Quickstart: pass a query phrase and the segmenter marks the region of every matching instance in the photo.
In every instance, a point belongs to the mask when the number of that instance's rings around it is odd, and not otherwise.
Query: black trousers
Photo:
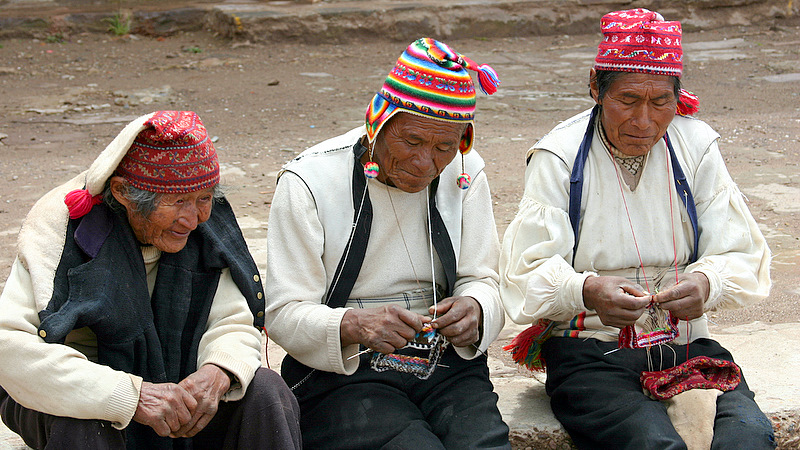
[[[210,423],[199,433],[191,439],[190,449],[284,449],[301,448],[301,438],[299,424],[299,407],[295,398],[278,374],[270,369],[259,368],[243,399],[235,402],[221,402],[218,411]],[[125,449],[125,431],[114,429],[108,421],[79,419],[49,415],[23,407],[11,398],[4,390],[0,388],[0,415],[8,428],[20,435],[28,446],[37,449]]]
[[[641,372],[649,370],[662,370],[687,361],[687,346],[655,346],[648,349],[617,349],[617,342],[604,342],[592,339],[553,337],[544,342],[543,353],[547,366],[546,390],[551,399],[552,410],[578,447],[584,449],[687,449],[685,444],[672,425],[664,404],[650,398],[643,393],[640,377]],[[759,408],[743,377],[737,388],[718,397],[712,449],[770,449],[775,447],[772,424]],[[688,346],[689,358],[702,355],[723,360],[733,361],[731,354],[712,339],[698,339]]]
[[[363,355],[359,369],[349,376],[320,371],[316,371],[294,391],[300,402],[303,443],[306,448],[347,449],[460,449],[481,448],[510,449],[508,437],[509,429],[502,419],[497,406],[498,397],[494,392],[489,376],[486,355],[468,361],[461,359],[451,347],[446,350],[437,368],[427,380],[418,379],[413,375],[395,371],[377,372],[369,367],[370,355]]]

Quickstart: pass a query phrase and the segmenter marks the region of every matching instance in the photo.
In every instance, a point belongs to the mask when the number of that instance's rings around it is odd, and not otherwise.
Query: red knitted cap
[[[682,76],[682,25],[676,21],[665,21],[660,14],[641,8],[612,12],[603,16],[601,20],[603,39],[599,46],[594,68],[600,70],[648,73],[661,75]]]
[[[193,192],[211,187],[219,183],[220,175],[218,158],[214,147],[202,122],[196,113],[189,111],[158,111],[145,124],[145,129],[140,132],[119,164],[116,170],[117,174],[123,177],[135,187],[146,191],[162,193],[180,193]]]

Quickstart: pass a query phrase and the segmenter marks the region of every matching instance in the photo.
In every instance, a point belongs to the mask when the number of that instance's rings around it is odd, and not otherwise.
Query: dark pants
[[[395,371],[377,372],[369,367],[370,355],[362,355],[361,365],[354,375],[347,376],[318,370],[294,390],[300,401],[303,443],[306,448],[377,449],[441,449],[498,448],[509,449],[508,426],[504,423],[497,407],[498,398],[489,379],[486,355],[467,362],[461,358],[449,347],[443,355],[439,366],[427,380],[421,380],[412,375]]]
[[[650,398],[643,393],[640,377],[641,371],[662,370],[684,362],[687,358],[686,346],[655,346],[650,348],[649,356],[652,367],[648,367],[648,349],[621,349],[608,353],[617,348],[617,343],[587,339],[554,337],[547,340],[543,347],[543,356],[547,364],[546,390],[551,399],[552,410],[579,448],[591,449],[600,448],[659,449],[686,449],[686,445],[671,424],[664,404]],[[737,388],[718,397],[712,449],[770,449],[776,447],[771,423],[755,403],[753,394],[743,378]],[[733,362],[731,354],[712,339],[699,339],[689,344],[689,358],[702,355]]]
[[[299,425],[299,406],[291,392],[277,373],[265,368],[259,368],[243,399],[235,402],[221,402],[218,411],[210,423],[190,441],[193,449],[233,449],[237,448],[252,449],[282,449],[301,448],[301,439]],[[125,431],[113,428],[108,421],[86,420],[55,416],[28,409],[15,402],[4,390],[0,389],[0,416],[9,429],[20,435],[27,445],[35,449],[125,449]]]

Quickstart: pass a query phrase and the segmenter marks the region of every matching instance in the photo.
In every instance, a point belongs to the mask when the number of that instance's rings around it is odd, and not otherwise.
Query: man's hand
[[[677,284],[673,284],[669,287],[660,291],[653,299],[662,308],[669,311],[675,317],[686,320],[691,320],[699,317],[703,314],[705,301],[708,299],[710,288],[708,279],[705,274],[698,272],[692,272],[679,275]]]
[[[190,420],[177,430],[170,434],[170,437],[193,437],[209,423],[217,412],[220,400],[230,387],[230,378],[224,370],[213,364],[205,364],[195,372],[188,376],[179,383],[196,401],[196,406]]]
[[[430,318],[417,314],[396,305],[389,305],[376,308],[350,309],[344,314],[340,328],[342,346],[346,346],[358,343],[379,352],[387,354],[405,346],[422,328],[425,323],[430,322]]]
[[[168,436],[180,429],[191,420],[197,406],[197,400],[182,387],[173,383],[160,383],[156,384],[143,381],[136,411],[133,417],[134,421],[151,427],[158,435],[163,437]]]
[[[631,282],[624,277],[610,276],[590,276],[584,281],[583,292],[584,305],[589,309],[596,311],[603,324],[620,328],[633,324],[643,314],[650,302],[651,296],[639,285]]]
[[[482,321],[482,311],[479,303],[472,297],[459,296],[447,298],[437,303],[436,308],[437,318],[432,321],[432,326],[448,339],[455,347],[465,347],[474,343],[480,339],[480,325]],[[434,314],[434,306],[430,306],[430,313]]]

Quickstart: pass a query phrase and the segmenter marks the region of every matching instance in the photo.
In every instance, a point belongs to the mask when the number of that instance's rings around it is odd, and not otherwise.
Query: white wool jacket
[[[0,384],[16,402],[28,408],[49,414],[84,419],[109,420],[115,428],[126,428],[136,411],[142,379],[96,363],[96,337],[87,327],[68,333],[64,344],[46,343],[37,333],[40,322],[38,313],[46,307],[52,295],[54,274],[60,259],[65,240],[68,212],[64,202],[65,193],[84,186],[87,175],[83,173],[67,183],[53,190],[38,201],[26,218],[19,235],[18,253],[0,298]],[[241,383],[241,387],[229,391],[222,400],[231,401],[241,399],[257,368],[261,366],[260,350],[263,345],[261,335],[253,325],[253,317],[246,300],[232,279],[229,270],[225,269],[222,273],[198,351],[197,367],[207,364],[215,364],[233,373]],[[151,249],[145,260],[151,292],[158,270],[158,254]]]
[[[595,312],[585,307],[582,294],[584,279],[596,275],[615,275],[633,278],[640,273],[635,236],[651,292],[667,277],[675,278],[674,257],[681,271],[704,273],[710,282],[710,291],[704,310],[742,307],[767,297],[771,284],[769,272],[770,254],[764,237],[749,210],[741,193],[727,171],[717,143],[719,135],[703,122],[694,118],[675,116],[667,131],[695,199],[700,234],[697,262],[689,263],[694,244],[690,220],[673,182],[666,145],[663,139],[654,146],[646,158],[638,186],[632,191],[626,183],[618,183],[614,161],[596,130],[585,167],[578,246],[573,256],[574,237],[568,212],[570,177],[574,161],[589,120],[590,111],[586,111],[560,124],[531,148],[525,178],[525,191],[517,214],[504,235],[500,263],[501,295],[505,308],[513,321],[524,325],[542,319],[556,320],[556,335],[616,341],[619,328],[604,326]],[[706,315],[689,323],[680,322],[678,343],[709,336]]]
[[[371,230],[365,258],[347,305],[341,308],[331,308],[323,303],[352,227],[355,208],[352,192],[354,157],[352,147],[366,134],[363,126],[345,134],[314,146],[286,165],[280,176],[271,207],[268,236],[265,325],[270,337],[300,362],[316,369],[343,374],[353,374],[358,367],[360,358],[347,359],[358,351],[357,343],[343,349],[340,338],[340,326],[343,315],[350,308],[377,306],[402,293],[431,287],[435,278],[436,284],[445,285],[445,276],[437,255],[428,247],[427,190],[411,194],[383,184],[374,179],[369,181],[369,196],[373,210]],[[473,181],[469,189],[462,191],[456,185],[456,178],[461,171],[461,154],[441,174],[436,196],[436,204],[446,226],[456,257],[456,279],[453,296],[471,296],[480,303],[483,317],[481,341],[475,347],[455,348],[461,358],[470,359],[485,351],[504,326],[504,313],[499,299],[497,265],[499,245],[491,204],[490,192],[481,157],[474,150],[465,155],[464,164]],[[404,307],[428,316],[428,303],[413,303]]]

